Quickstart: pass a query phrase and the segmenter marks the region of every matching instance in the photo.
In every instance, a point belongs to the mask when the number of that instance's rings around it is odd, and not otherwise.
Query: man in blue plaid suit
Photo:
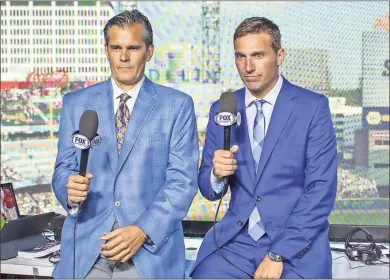
[[[106,54],[110,64],[112,77],[108,80],[78,91],[64,95],[59,134],[58,153],[52,183],[56,198],[69,213],[64,224],[62,234],[61,259],[52,276],[58,278],[71,278],[73,271],[73,232],[78,203],[83,201],[76,226],[75,278],[184,278],[185,250],[181,220],[186,214],[197,190],[198,138],[192,97],[174,89],[157,85],[144,76],[145,65],[152,57],[154,48],[152,28],[147,18],[137,10],[124,12],[112,18],[104,29]],[[88,169],[85,177],[79,176],[80,152],[70,142],[71,134],[78,129],[80,117],[86,109],[97,111],[99,122],[98,133],[102,138],[102,145],[90,151]]]

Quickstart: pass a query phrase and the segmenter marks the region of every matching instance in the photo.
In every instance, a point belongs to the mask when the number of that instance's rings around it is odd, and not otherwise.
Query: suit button
[[[238,225],[241,226],[244,224],[240,221],[238,221]]]
[[[115,201],[115,206],[118,207],[120,206],[120,201]]]
[[[262,199],[258,196],[255,197],[257,198],[255,198],[257,202],[258,202]]]

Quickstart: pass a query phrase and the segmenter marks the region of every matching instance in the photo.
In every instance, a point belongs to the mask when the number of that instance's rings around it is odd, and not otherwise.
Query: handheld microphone
[[[224,127],[224,143],[223,150],[230,150],[230,142],[231,130],[231,126],[237,122],[237,102],[235,96],[233,92],[225,92],[221,94],[220,101],[220,112],[215,115],[215,123]]]
[[[87,168],[89,153],[89,149],[94,146],[94,142],[101,142],[101,138],[96,141],[93,139],[97,136],[98,122],[98,116],[96,112],[92,110],[86,110],[82,115],[80,119],[79,126],[79,130],[74,133],[71,138],[71,141],[75,147],[81,149],[81,154],[79,175],[84,176],[85,178]],[[76,231],[78,219],[82,203],[80,203],[77,210],[77,214],[75,220],[75,224],[73,230],[73,279],[75,279],[76,272],[76,268],[75,264],[76,260]]]
[[[92,110],[86,110],[82,115],[80,119],[79,126],[79,131],[77,131],[72,135],[71,140],[73,145],[81,150],[81,154],[79,175],[84,176],[86,175],[89,154],[89,150],[91,147],[92,141],[97,134],[98,124],[98,116],[96,112]]]
[[[230,150],[231,126],[237,122],[239,124],[240,121],[238,117],[237,106],[237,101],[233,92],[225,92],[221,94],[220,101],[220,112],[216,114],[214,120],[216,124],[224,127],[224,137],[223,150]],[[245,273],[253,279],[253,275],[247,271],[241,268],[228,259],[221,250],[221,249],[217,241],[216,226],[216,222],[223,196],[223,194],[227,192],[228,184],[228,176],[223,178],[224,187],[222,193],[216,212],[214,219],[213,234],[214,232],[214,242],[218,251],[227,262],[239,270]]]

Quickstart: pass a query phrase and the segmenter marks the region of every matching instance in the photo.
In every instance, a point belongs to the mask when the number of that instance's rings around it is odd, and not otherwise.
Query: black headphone
[[[55,230],[54,235],[55,242],[56,241],[61,241],[62,230],[63,228],[64,227],[60,226]]]
[[[367,265],[372,265],[374,261],[378,261],[382,255],[382,252],[379,247],[375,244],[373,236],[369,232],[363,228],[358,227],[351,230],[348,234],[345,241],[345,253],[351,261],[359,261],[363,262]],[[364,232],[366,236],[366,240],[370,243],[368,245],[364,245],[358,244],[354,245],[350,244],[353,236],[360,231]]]

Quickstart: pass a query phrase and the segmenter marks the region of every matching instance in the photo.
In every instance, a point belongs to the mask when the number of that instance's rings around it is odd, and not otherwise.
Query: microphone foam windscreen
[[[90,140],[94,138],[96,136],[98,127],[98,116],[96,112],[92,110],[86,110],[82,115],[80,119],[79,128],[79,133],[84,136],[88,138]]]
[[[225,92],[221,94],[220,101],[220,112],[227,112],[231,113],[236,116],[237,114],[237,103],[235,95],[233,92]]]

